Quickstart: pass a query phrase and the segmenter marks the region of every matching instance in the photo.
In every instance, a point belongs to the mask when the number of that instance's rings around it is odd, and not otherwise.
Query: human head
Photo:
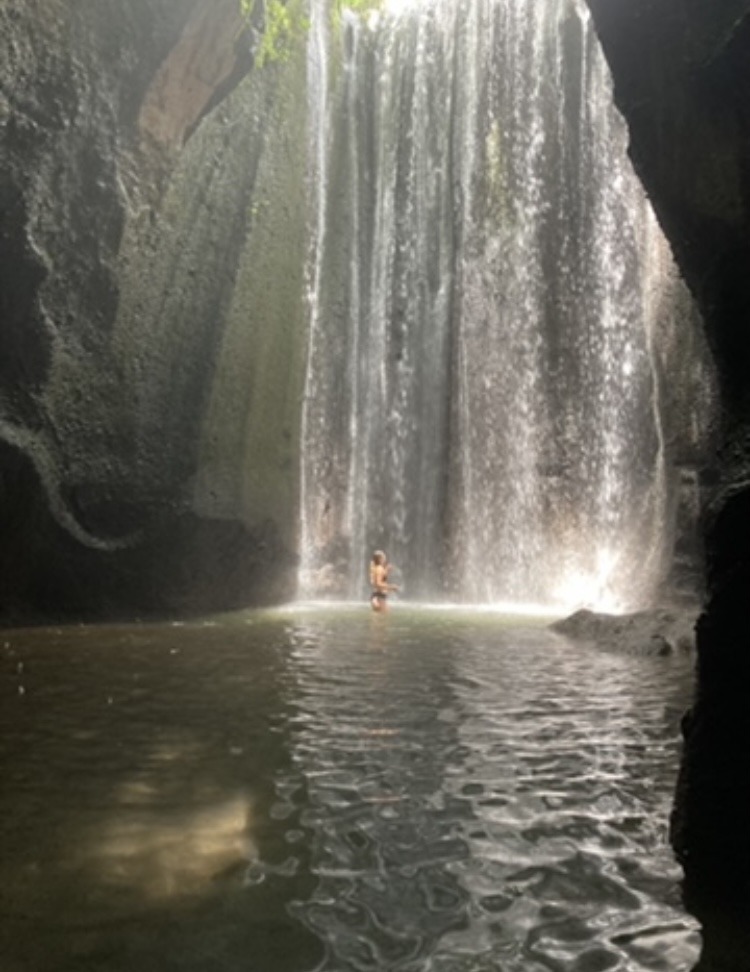
[[[373,552],[372,558],[373,562],[380,565],[385,564],[386,560],[386,554],[381,550],[377,550]]]

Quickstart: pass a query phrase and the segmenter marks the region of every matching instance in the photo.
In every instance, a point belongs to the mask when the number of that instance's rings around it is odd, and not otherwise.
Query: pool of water
[[[372,615],[366,607],[288,609],[185,624],[65,628],[0,632],[0,951],[2,972],[214,972],[383,972],[518,972],[690,969],[699,955],[699,931],[680,905],[679,878],[667,841],[667,822],[679,755],[679,718],[689,702],[693,675],[690,659],[621,657],[571,643],[545,629],[546,620],[401,606],[386,616]]]

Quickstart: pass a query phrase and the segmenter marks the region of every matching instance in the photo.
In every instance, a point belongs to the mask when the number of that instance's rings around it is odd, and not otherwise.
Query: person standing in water
[[[369,573],[371,589],[370,602],[373,611],[384,612],[388,610],[387,599],[389,592],[398,591],[398,586],[388,582],[388,575],[389,567],[384,551],[376,550],[373,554],[370,563]]]

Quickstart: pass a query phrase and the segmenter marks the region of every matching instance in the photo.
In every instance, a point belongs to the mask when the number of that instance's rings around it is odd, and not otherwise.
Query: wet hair
[[[382,559],[384,562],[386,559],[385,553],[381,550],[375,550],[372,555],[372,560]]]

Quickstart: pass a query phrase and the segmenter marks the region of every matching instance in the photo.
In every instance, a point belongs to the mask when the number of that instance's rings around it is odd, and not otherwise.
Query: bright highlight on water
[[[339,50],[322,7],[314,3],[309,50],[310,152],[316,228],[309,266],[311,331],[304,417],[302,487],[303,597],[361,598],[366,592],[366,565],[372,548],[384,547],[408,580],[408,598],[478,603],[523,602],[620,610],[642,605],[653,595],[671,555],[674,507],[668,450],[674,435],[665,424],[663,372],[654,343],[693,310],[627,155],[627,133],[615,108],[608,74],[584,5],[572,0],[440,0],[426,5],[390,6],[369,24],[346,18]]]

